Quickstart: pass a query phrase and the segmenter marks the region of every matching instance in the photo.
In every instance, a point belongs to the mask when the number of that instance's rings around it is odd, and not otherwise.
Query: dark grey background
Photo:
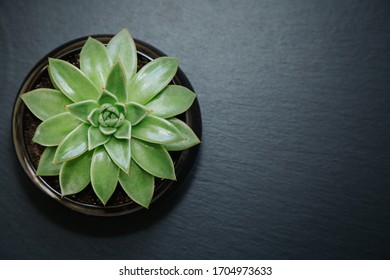
[[[345,259],[390,258],[390,153],[389,149],[390,139],[390,8],[386,1],[114,1],[0,1],[1,36],[0,53],[1,64],[0,173],[0,258],[54,259],[61,258],[192,259]],[[90,34],[115,33],[127,26],[134,36],[157,47],[169,55],[179,57],[182,68],[198,93],[203,119],[203,141],[197,162],[183,189],[173,201],[142,216],[105,219],[85,216],[68,210],[38,190],[22,171],[15,154],[11,136],[11,113],[14,100],[21,83],[34,64],[51,50],[72,39]]]

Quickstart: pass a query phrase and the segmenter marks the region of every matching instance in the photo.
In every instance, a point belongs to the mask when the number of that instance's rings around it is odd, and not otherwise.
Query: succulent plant
[[[137,55],[135,43],[127,29],[123,29],[111,39],[107,46],[90,36],[80,52],[80,69],[61,59],[49,58],[48,72],[54,88],[39,88],[21,95],[22,100],[34,115],[42,121],[35,131],[33,141],[46,147],[40,159],[36,174],[40,176],[59,176],[60,187],[62,196],[75,194],[81,191],[91,183],[93,189],[100,201],[105,205],[119,184],[131,199],[144,207],[148,208],[154,193],[154,177],[176,180],[174,165],[168,151],[178,151],[190,148],[200,142],[198,138],[188,125],[174,116],[184,112],[191,106],[196,97],[195,93],[184,87],[170,84],[178,68],[178,59],[173,57],[160,57],[148,63],[137,72]]]

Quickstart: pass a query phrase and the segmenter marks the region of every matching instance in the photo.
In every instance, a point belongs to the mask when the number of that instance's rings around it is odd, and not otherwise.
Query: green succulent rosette
[[[160,57],[150,62],[137,73],[137,54],[135,44],[127,29],[123,29],[111,39],[106,46],[99,41],[90,37],[82,48],[80,55],[80,69],[65,61],[59,59],[49,58],[49,73],[54,89],[41,88],[22,94],[21,98],[32,113],[42,121],[35,131],[33,141],[46,147],[40,159],[36,174],[40,176],[59,176],[62,196],[75,194],[81,191],[91,183],[93,189],[100,201],[105,205],[119,184],[131,199],[147,209],[153,196],[155,177],[166,179],[175,180],[175,172],[173,163],[168,151],[180,151],[191,147],[200,143],[199,139],[187,124],[174,117],[184,112],[191,106],[197,95],[185,87],[169,84],[175,75],[178,68],[178,59],[173,57]]]

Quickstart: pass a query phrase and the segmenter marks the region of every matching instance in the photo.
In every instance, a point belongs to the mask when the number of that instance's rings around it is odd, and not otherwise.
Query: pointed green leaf
[[[46,147],[40,159],[38,167],[36,173],[36,175],[41,176],[55,176],[59,175],[61,166],[63,164],[53,164],[53,161],[54,157],[57,147]]]
[[[107,123],[106,125],[105,121],[103,117],[103,114],[99,113],[98,118],[98,120],[100,127],[107,127]],[[103,130],[102,132],[106,134]],[[99,111],[101,110],[100,108]]]
[[[115,125],[117,123],[118,119],[119,118],[115,118],[113,119],[109,119],[105,121],[108,126],[111,127]]]
[[[104,88],[98,100],[99,105],[107,104],[108,105],[112,105],[119,101],[118,100],[116,96],[110,92],[109,92],[105,89]]]
[[[128,139],[128,141],[131,137],[131,124],[126,119],[123,124],[118,128],[114,135],[117,139]]]
[[[127,110],[126,109],[126,105],[124,103],[118,102],[114,104],[115,108],[121,113],[124,115],[126,115]]]
[[[106,113],[109,112],[111,112],[118,116],[119,114],[119,110],[115,107],[113,106],[108,108]]]
[[[110,140],[110,136],[108,136],[102,133],[99,128],[91,126],[90,127],[88,130],[88,150],[92,150],[97,147],[106,143]]]
[[[86,124],[82,123],[75,129],[60,143],[58,147],[54,158],[54,162],[57,163],[67,161],[75,158],[87,151],[88,145],[88,130],[90,126]]]
[[[199,139],[189,126],[184,122],[176,118],[172,118],[167,120],[172,123],[180,132],[185,138],[184,140],[168,144],[164,144],[164,147],[169,151],[179,151],[187,149],[192,147],[200,143]]]
[[[175,75],[178,68],[178,59],[173,57],[160,57],[146,64],[133,78],[128,81],[127,89],[128,95],[128,102],[132,101],[141,104],[146,104],[150,100],[169,84]]]
[[[94,191],[103,204],[105,205],[114,192],[118,182],[119,174],[120,169],[111,159],[104,147],[101,146],[96,149],[92,158],[91,169],[91,180]]]
[[[133,161],[131,161],[129,174],[123,173],[125,172],[120,172],[119,181],[122,187],[126,193],[131,199],[145,208],[149,208],[150,203],[153,197],[154,189],[154,177],[150,174],[145,171],[141,168]]]
[[[124,172],[128,173],[130,164],[130,158],[131,154],[130,141],[129,139],[118,139],[114,137],[111,137],[111,138],[104,146],[106,149],[111,158]]]
[[[138,124],[132,128],[132,136],[139,139],[153,143],[163,144],[171,143],[179,141],[184,140],[184,138],[176,127],[172,124],[166,120],[155,116],[148,115]]]
[[[133,102],[130,102],[126,104],[126,106],[127,112],[125,117],[133,126],[137,124],[147,116],[150,112],[147,108],[143,106]]]
[[[171,158],[169,154],[165,148],[161,145],[149,143],[135,139],[131,139],[131,156],[134,161],[143,169],[150,174],[157,177],[169,179],[176,180],[175,172],[173,163]]]
[[[89,36],[80,53],[80,68],[82,72],[94,82],[95,86],[99,89],[103,88],[105,85],[109,70],[112,64],[108,55],[106,47],[99,41]]]
[[[66,162],[62,165],[59,178],[60,180],[60,185],[62,197],[63,196],[77,193],[83,190],[90,182],[90,173],[91,161],[93,152],[88,152],[72,160]]]
[[[46,146],[56,146],[72,131],[80,124],[80,121],[67,112],[53,116],[47,119],[40,124],[37,128],[33,137],[33,141],[41,145]]]
[[[190,108],[197,95],[190,90],[182,86],[174,85],[169,85],[149,102],[144,106],[151,110],[151,114],[163,118],[167,118],[175,116],[184,112],[189,108]]]
[[[93,109],[87,117],[87,118],[91,124],[95,127],[98,127],[99,125],[99,120],[100,110],[98,109]]]
[[[126,76],[123,69],[121,62],[118,60],[114,66],[112,67],[111,71],[108,76],[107,80],[106,87],[107,90],[115,95],[119,101],[119,102],[126,103],[127,99],[127,94],[126,89],[127,83]]]
[[[123,113],[120,113],[118,121],[116,122],[114,126],[115,128],[119,128],[124,122],[125,121],[125,117],[124,117]]]
[[[72,103],[72,101],[64,95],[63,95],[61,91],[52,89],[44,88],[41,88],[22,94],[21,97],[25,104],[33,114],[41,120],[45,120],[56,115],[61,113],[66,112],[65,106]]]
[[[59,59],[49,58],[49,70],[50,76],[52,80],[61,91],[70,99],[75,102],[86,100],[97,100],[99,96],[99,91],[90,79],[81,72],[78,68],[67,62]]]
[[[112,62],[114,62],[119,59],[124,67],[127,79],[132,78],[136,72],[137,68],[137,55],[136,48],[135,44],[131,35],[127,29],[123,29],[113,37],[110,41],[107,46],[107,50]]]
[[[107,127],[99,126],[100,131],[105,135],[109,135],[114,134],[117,130],[117,128],[113,127]]]
[[[89,124],[88,117],[93,110],[99,108],[99,106],[97,102],[92,100],[86,100],[80,102],[74,103],[66,106],[66,109],[74,116],[82,121]]]

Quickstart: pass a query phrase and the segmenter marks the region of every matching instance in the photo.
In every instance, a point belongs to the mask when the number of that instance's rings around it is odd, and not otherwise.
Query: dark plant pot
[[[22,84],[14,104],[12,131],[16,152],[22,167],[34,184],[51,197],[66,206],[81,213],[98,216],[116,216],[138,212],[144,209],[129,198],[119,184],[105,207],[93,192],[91,185],[81,192],[72,196],[61,197],[58,176],[50,177],[36,176],[36,170],[44,147],[32,142],[32,138],[38,125],[41,121],[32,114],[19,97],[21,94],[37,88],[52,88],[47,69],[48,65],[48,57],[59,58],[78,66],[79,54],[88,37],[83,37],[64,44],[51,52],[36,64]],[[177,181],[164,180],[156,178],[154,195],[150,206],[151,210],[161,201],[169,198],[182,183],[192,167],[199,148],[197,146],[181,152],[172,152],[171,156],[174,162],[176,173]],[[146,43],[135,39],[138,56],[138,69],[150,61],[161,56],[166,56],[163,52]],[[198,102],[196,99],[191,108],[178,117],[189,125],[199,138],[201,137],[201,116]],[[172,83],[186,87],[193,91],[192,86],[182,70],[178,69]],[[106,45],[113,35],[95,35],[94,37]]]

